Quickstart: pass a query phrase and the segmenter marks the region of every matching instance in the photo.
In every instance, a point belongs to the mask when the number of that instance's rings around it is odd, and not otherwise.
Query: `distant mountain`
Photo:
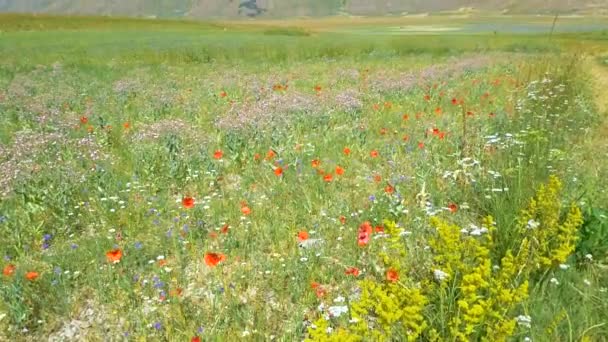
[[[455,11],[467,12],[477,10],[498,12],[539,14],[548,13],[605,13],[608,9],[608,0],[0,0],[0,12],[54,13],[61,14],[83,14],[152,17],[230,17],[247,16],[252,17],[261,16],[265,17],[326,16],[343,14],[360,15],[377,15]]]

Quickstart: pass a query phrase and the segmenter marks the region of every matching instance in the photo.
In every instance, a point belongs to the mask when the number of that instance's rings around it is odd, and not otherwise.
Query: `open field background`
[[[439,340],[478,339],[502,340],[496,326],[509,330],[513,340],[552,341],[605,341],[608,337],[606,158],[608,154],[605,88],[608,84],[608,25],[602,17],[559,19],[552,34],[553,17],[330,18],[310,20],[220,21],[206,22],[85,17],[64,17],[0,14],[0,250],[3,273],[0,283],[0,340],[133,340],[186,341],[198,336],[206,341],[267,340],[379,339],[375,331],[400,339]],[[504,258],[513,253],[517,272]],[[544,183],[556,193],[536,192]],[[534,195],[541,209],[529,209]],[[562,181],[559,193],[553,176]],[[370,310],[370,302],[384,303]]]

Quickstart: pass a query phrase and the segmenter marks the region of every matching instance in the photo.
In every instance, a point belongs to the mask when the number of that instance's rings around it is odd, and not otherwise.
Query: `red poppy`
[[[9,264],[5,266],[3,270],[3,275],[6,276],[12,276],[16,270],[16,266],[12,264]]]
[[[274,174],[277,176],[281,176],[283,174],[283,170],[282,167],[278,167],[274,169]]]
[[[438,138],[441,140],[443,140],[445,137],[446,132],[445,134],[445,132],[441,132],[438,134]]]
[[[394,283],[398,281],[399,279],[399,275],[397,271],[395,269],[391,268],[386,273],[386,279],[389,281]]]
[[[366,221],[360,225],[358,233],[358,245],[360,246],[364,246],[368,244],[372,233],[372,227],[370,221]]]
[[[384,103],[384,107],[385,109],[389,109],[392,108],[392,103],[389,101]]]
[[[346,147],[343,149],[343,153],[346,155],[349,155],[351,152],[350,148]]]
[[[333,180],[333,175],[330,173],[328,173],[323,176],[323,180],[326,182],[332,182]]]
[[[227,96],[227,95],[226,91],[221,91],[219,95],[219,96],[223,98]]]
[[[360,270],[358,268],[354,267],[350,267],[346,269],[345,274],[347,275],[351,275],[355,277],[358,277],[360,273]]]
[[[215,253],[207,252],[204,258],[205,262],[209,267],[213,267],[217,266],[220,262],[223,262],[226,258],[225,254],[219,253]]]
[[[339,217],[339,219],[342,225],[344,225],[346,222],[346,217],[342,215]]]
[[[182,199],[182,204],[184,208],[189,209],[193,208],[195,206],[195,202],[194,198],[187,196]]]
[[[442,114],[442,110],[441,107],[437,107],[435,110],[435,114],[440,115]]]
[[[375,232],[378,233],[384,233],[384,227],[381,225],[379,225],[375,227]]]
[[[341,176],[342,175],[344,174],[345,170],[345,169],[340,166],[337,166],[335,170],[336,174]]]
[[[385,188],[385,192],[388,194],[390,194],[394,193],[394,187],[389,184],[387,184]]]
[[[407,135],[406,134],[403,138],[403,141],[408,141],[409,140],[409,136]]]
[[[451,202],[448,206],[449,211],[453,213],[457,212],[458,208],[458,206],[456,204],[452,203]]]
[[[327,293],[326,289],[320,286],[318,287],[317,287],[315,292],[317,297],[317,298],[321,298],[325,296]]]
[[[319,85],[315,85],[314,89],[316,92],[320,92],[322,89],[323,88]]]
[[[25,274],[25,278],[30,281],[34,281],[35,280],[39,277],[39,273],[34,271],[30,271]]]
[[[266,160],[270,160],[274,158],[276,154],[275,153],[273,150],[269,150],[266,155]]]
[[[229,230],[229,226],[230,225],[226,224],[220,229],[221,233],[226,234],[227,234]]]
[[[306,241],[309,237],[309,236],[308,232],[304,231],[300,231],[297,237],[299,242]]]
[[[123,254],[122,255],[122,251],[119,249],[114,249],[107,252],[106,251],[106,255],[108,262],[112,263],[116,263],[120,262],[121,259]]]
[[[88,133],[92,133],[94,130],[93,126],[89,125],[88,127],[87,125],[87,131]]]
[[[431,97],[431,96],[427,94],[427,95],[424,96],[424,100],[426,101],[430,101]]]
[[[123,128],[125,129],[129,129],[131,126],[129,122],[124,122],[123,124]]]
[[[381,175],[377,174],[375,176],[374,174],[373,180],[374,178],[374,182],[378,183],[381,182],[382,179]]]
[[[387,131],[387,130],[386,128],[382,128],[380,131],[381,136],[382,135],[386,135]]]
[[[425,145],[424,142],[419,142],[418,145],[419,149],[423,149]]]
[[[375,111],[379,110],[380,107],[379,104],[375,104],[374,103],[373,108]]]
[[[403,114],[402,119],[405,121],[409,120],[409,114]]]
[[[241,211],[245,216],[246,214],[246,216],[251,214],[251,209],[246,205],[245,205],[241,207]]]
[[[313,168],[316,168],[320,166],[320,161],[317,159],[315,159],[311,161],[311,164]]]
[[[211,232],[207,235],[209,235],[209,238],[214,239],[216,239],[218,235],[216,232]]]
[[[458,105],[459,101],[457,100],[459,99],[453,98],[451,101],[453,105]]]
[[[83,125],[88,123],[89,120],[88,119],[86,116],[83,116],[81,117],[80,118],[81,125],[82,123]]]
[[[379,154],[377,150],[373,150],[370,152],[370,156],[373,158],[375,158],[379,156]]]
[[[474,116],[474,112],[470,111],[468,111],[466,112],[467,116]]]
[[[312,289],[316,289],[320,287],[321,285],[320,283],[313,281],[312,283],[311,281],[311,285],[310,283]]]
[[[221,150],[216,150],[213,155],[214,159],[218,159],[218,160],[222,158],[223,156],[223,151]]]
[[[163,267],[167,265],[167,263],[168,263],[166,259],[162,259],[158,261],[158,263],[159,267]]]
[[[200,342],[202,341],[200,337],[198,336],[194,336],[193,338],[192,336],[191,342]]]
[[[175,289],[170,291],[169,294],[171,296],[176,297],[180,297],[182,295],[183,291],[183,289],[178,287],[178,288]]]

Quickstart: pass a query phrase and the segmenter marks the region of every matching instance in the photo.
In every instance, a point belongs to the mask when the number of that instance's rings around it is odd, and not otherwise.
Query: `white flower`
[[[437,269],[436,268],[433,272],[434,276],[437,281],[441,282],[446,279],[449,278],[449,274],[447,274],[447,273]]]
[[[335,299],[334,300],[335,303],[340,303],[345,301],[345,298],[343,296],[339,296]]]
[[[550,284],[551,283],[555,285],[559,285],[559,281],[555,278],[551,278],[550,280]]]
[[[587,279],[584,279],[583,282],[585,285],[590,286],[591,286],[591,282]]]
[[[566,270],[571,266],[566,264],[565,264],[561,264],[559,265],[560,269],[565,270]]]
[[[594,260],[593,259],[593,258],[592,254],[586,254],[585,257],[587,259],[590,261]]]
[[[530,316],[524,315],[520,315],[516,317],[516,319],[518,324],[526,327],[530,329],[531,325],[532,320]]]
[[[530,219],[527,223],[527,228],[530,229],[535,229],[539,227],[540,223],[532,219]]]
[[[343,314],[347,313],[348,311],[348,307],[346,306],[332,306],[328,308],[328,310],[329,314],[333,317],[339,317]]]

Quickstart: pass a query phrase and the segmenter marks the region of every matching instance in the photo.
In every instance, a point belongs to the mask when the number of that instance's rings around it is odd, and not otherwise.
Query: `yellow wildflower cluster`
[[[564,263],[570,254],[574,251],[577,238],[577,232],[583,222],[583,217],[581,211],[576,205],[572,204],[564,220],[560,224],[561,210],[560,194],[562,187],[560,180],[552,175],[547,185],[541,186],[536,195],[530,202],[529,206],[523,211],[519,219],[519,230],[524,237],[522,241],[522,252],[529,256],[528,263],[530,271],[544,269]]]
[[[399,275],[397,280],[393,274],[382,281],[367,279],[360,282],[361,297],[351,304],[351,324],[344,328],[333,330],[323,318],[315,323],[317,329],[309,329],[309,339],[316,341],[359,341],[364,340],[383,341],[397,339],[401,340],[456,341],[505,341],[516,332],[517,322],[515,318],[516,310],[527,298],[529,279],[558,263],[563,263],[573,250],[578,230],[582,223],[582,214],[574,204],[560,224],[560,198],[561,182],[552,176],[548,183],[541,187],[519,219],[520,240],[515,243],[516,250],[507,250],[502,257],[492,260],[496,253],[494,237],[496,228],[492,217],[486,217],[474,233],[469,234],[459,226],[436,217],[430,218],[435,234],[428,240],[432,254],[431,269],[422,273],[422,279],[410,279],[400,272],[406,265],[406,247],[399,235],[399,231],[394,222],[385,222],[385,230],[388,235],[386,246],[379,255],[387,269]]]
[[[441,288],[458,289],[449,293],[445,291],[435,291],[439,302],[456,302],[457,306],[446,305],[439,307],[439,316],[449,319],[447,332],[441,333],[435,331],[436,338],[466,341],[473,339],[480,340],[502,341],[512,334],[517,322],[510,315],[514,308],[527,297],[527,281],[523,280],[519,285],[515,280],[517,269],[510,251],[502,258],[500,266],[494,271],[490,257],[490,252],[493,246],[492,232],[495,228],[491,216],[484,220],[483,229],[485,233],[478,237],[462,234],[460,226],[449,224],[437,218],[433,218],[431,222],[438,234],[429,242],[434,252],[434,263],[433,267],[449,274],[449,278],[439,279]]]

